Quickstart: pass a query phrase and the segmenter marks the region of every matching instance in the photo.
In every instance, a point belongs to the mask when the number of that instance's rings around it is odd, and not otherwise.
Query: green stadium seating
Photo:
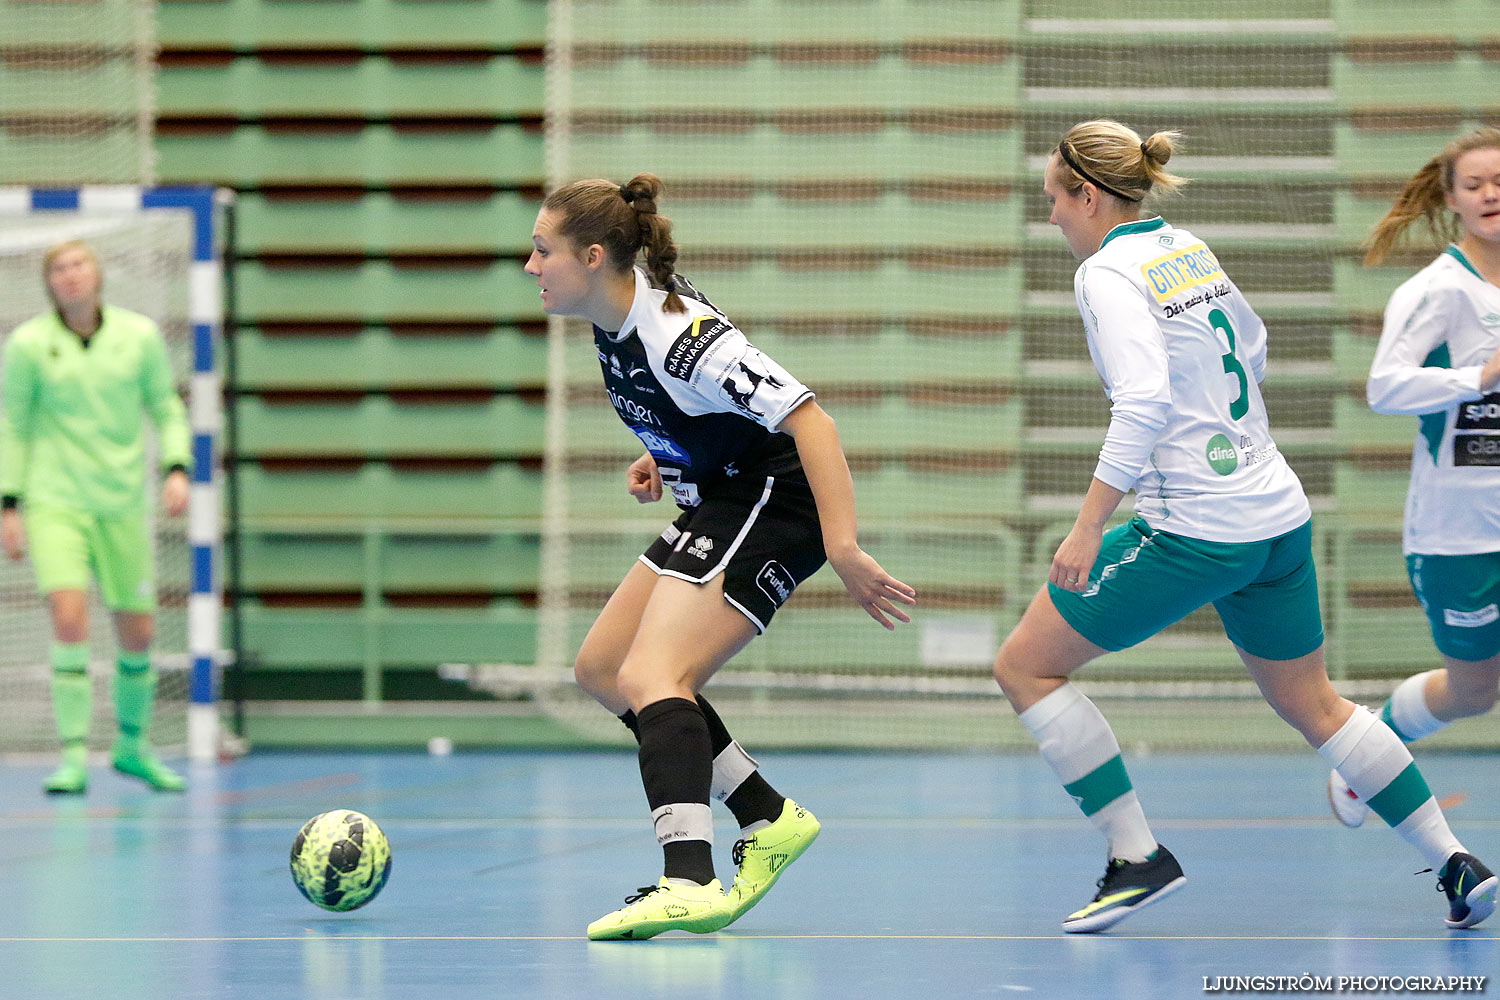
[[[769,318],[865,318],[898,319],[922,317],[993,321],[1017,313],[1022,299],[1022,267],[1017,263],[929,269],[888,258],[858,269],[811,269],[789,261],[785,267],[764,259],[736,268],[695,265],[690,248],[682,253],[681,269],[703,293],[730,316],[754,328],[765,324]]]
[[[883,113],[922,108],[951,113],[975,106],[1014,106],[1020,90],[1020,60],[998,56],[992,61],[959,59],[943,62],[907,59],[901,52],[870,53],[871,58],[784,59],[775,50],[745,54],[745,58],[722,63],[690,51],[684,59],[664,60],[645,55],[631,55],[606,61],[581,61],[575,75],[576,112],[582,115],[619,108],[619,93],[671,95],[675,115],[733,107],[737,113],[824,112],[830,107],[875,109]]]
[[[395,593],[536,592],[540,562],[539,537],[534,534],[443,534],[439,525],[429,534],[397,534],[378,531],[345,533],[246,531],[239,542],[244,569],[239,583],[250,592],[266,591]]]
[[[255,56],[237,56],[227,63],[194,59],[170,68],[173,84],[157,107],[162,117],[222,115],[244,119],[271,116],[391,117],[406,116],[540,117],[542,110],[542,61],[505,54],[472,59],[431,57],[416,61],[369,54],[352,62],[345,57],[264,60]]]
[[[544,406],[513,395],[494,395],[485,402],[436,396],[409,403],[386,396],[366,395],[331,401],[273,400],[265,397],[243,396],[235,401],[239,454],[244,457],[313,457],[327,455],[373,457],[540,457],[544,439]]]
[[[1378,342],[1378,337],[1358,334],[1348,327],[1336,327],[1333,332],[1332,353],[1333,368],[1338,379],[1357,386],[1362,393],[1375,354]]]
[[[126,58],[99,60],[96,56],[81,63],[62,62],[63,56],[60,52],[56,61],[41,67],[19,59],[4,61],[6,103],[0,110],[6,115],[69,115],[78,113],[79,94],[89,94],[88,109],[90,114],[133,115],[138,107],[138,71],[132,61]]]
[[[547,344],[544,335],[515,327],[497,326],[474,332],[461,328],[445,333],[426,330],[419,334],[404,334],[378,325],[347,333],[271,333],[255,327],[244,327],[236,332],[237,385],[243,390],[332,390],[427,389],[540,389],[545,385]]]
[[[1429,122],[1422,109],[1414,108],[1405,116],[1391,116],[1396,128],[1361,127],[1348,121],[1334,124],[1336,167],[1338,174],[1346,180],[1364,184],[1375,182],[1390,186],[1392,199],[1399,186],[1436,155],[1456,135],[1486,123],[1477,116],[1440,115]]]
[[[576,129],[571,144],[579,175],[611,175],[621,148],[633,150],[632,162],[650,166],[651,172],[678,180],[722,180],[753,176],[764,181],[899,182],[936,178],[993,181],[1012,179],[1010,168],[1021,161],[1021,129],[1013,125],[986,120],[977,127],[954,114],[951,129],[923,129],[891,124],[879,131],[846,131],[827,125],[802,131],[784,130],[771,123],[692,133],[667,132],[633,124],[614,128]]]
[[[589,19],[589,40],[622,44],[647,44],[661,41],[661,24],[670,23],[676,38],[703,38],[725,43],[840,45],[855,44],[908,44],[928,38],[950,39],[959,25],[966,40],[1014,40],[1020,36],[1022,8],[1021,0],[951,0],[906,10],[907,5],[880,0],[740,0],[729,17],[721,0],[631,0],[611,7],[609,18],[590,17],[591,6],[580,2],[574,18]]]
[[[301,524],[307,528],[363,526],[367,522],[395,522],[394,527],[414,521],[452,529],[455,522],[471,521],[482,527],[500,519],[538,520],[541,508],[542,472],[506,461],[471,467],[404,467],[376,461],[357,464],[301,463],[282,466],[240,461],[236,468],[240,510],[250,524],[286,523]]]
[[[928,385],[951,388],[959,380],[985,380],[999,385],[1016,379],[1021,370],[1020,352],[1023,338],[1018,330],[968,336],[927,335],[898,324],[883,325],[873,331],[834,335],[827,331],[788,332],[766,323],[744,330],[753,344],[818,393],[828,386]]]
[[[1369,408],[1361,391],[1357,397],[1342,395],[1335,397],[1334,404],[1333,435],[1338,447],[1364,451],[1386,449],[1398,456],[1409,452],[1417,431],[1417,418],[1378,414]]]
[[[333,253],[419,255],[503,253],[509,255],[529,255],[532,246],[531,235],[540,200],[512,191],[457,192],[443,196],[404,197],[384,191],[363,191],[348,197],[273,197],[260,193],[245,193],[237,201],[237,248],[242,255]]]
[[[343,264],[313,261],[295,266],[272,265],[262,261],[244,261],[236,267],[240,314],[249,322],[323,320],[349,320],[375,325],[396,321],[526,321],[543,319],[537,286],[516,261],[508,260],[473,265],[435,264],[415,268],[389,261],[374,260]]]
[[[1338,303],[1348,313],[1381,315],[1392,292],[1414,273],[1410,266],[1386,264],[1380,267],[1364,267],[1357,260],[1346,259],[1334,261],[1334,288]]]
[[[1462,39],[1491,38],[1496,34],[1493,21],[1495,10],[1493,0],[1331,0],[1331,8],[1339,34],[1344,37],[1365,40],[1386,40],[1408,44],[1419,44],[1428,39]]]
[[[251,125],[198,127],[163,125],[156,134],[160,176],[165,183],[211,182],[243,187],[273,184],[318,185],[377,185],[416,183],[539,185],[542,178],[542,143],[540,131],[513,124],[479,124],[428,126],[377,124],[319,125],[291,128]]]
[[[268,605],[254,598],[244,598],[241,605],[244,644],[253,654],[254,668],[285,670],[359,668],[374,662],[386,669],[431,669],[435,663],[534,662],[535,656],[536,610],[514,599],[498,598],[479,608],[393,607],[380,604],[352,609]]]
[[[1350,461],[1337,462],[1334,471],[1334,497],[1338,519],[1357,525],[1399,523],[1402,515],[1410,473],[1408,466],[1398,462],[1399,456],[1394,456],[1377,467],[1369,467]],[[1398,418],[1389,418],[1399,424]]]
[[[9,126],[0,118],[0,162],[49,163],[48,184],[63,187],[108,181],[125,184],[134,177],[134,166],[140,155],[138,138],[127,130],[119,129],[98,133],[88,130],[66,136],[54,134],[40,137]],[[101,175],[98,170],[111,168],[91,165],[97,163],[108,164],[125,172],[118,176]]]
[[[1493,92],[1495,64],[1472,52],[1449,53],[1448,57],[1419,62],[1406,57],[1394,62],[1335,56],[1332,62],[1334,89],[1341,108],[1355,112],[1419,110],[1425,113],[1444,111],[1469,114],[1495,111],[1497,104]],[[1490,18],[1496,12],[1491,4]]]
[[[927,246],[946,253],[958,247],[971,251],[1015,248],[1021,244],[1023,220],[1019,193],[1011,188],[992,197],[959,189],[942,199],[913,195],[897,188],[864,192],[833,179],[812,197],[783,196],[773,191],[758,191],[748,198],[707,201],[675,198],[669,181],[661,206],[674,222],[674,236],[687,253],[705,249],[755,250],[769,246],[825,251],[836,248],[922,251]],[[924,220],[921,229],[913,229],[913,217]]]
[[[539,0],[367,0],[331,9],[325,0],[282,0],[272,3],[248,0],[163,0],[158,5],[158,36],[164,47],[229,50],[340,47],[352,46],[370,49],[493,49],[541,47],[545,38],[546,4]]]

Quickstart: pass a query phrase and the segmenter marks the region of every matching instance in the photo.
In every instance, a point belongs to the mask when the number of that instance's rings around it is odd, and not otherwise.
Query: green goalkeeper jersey
[[[0,497],[18,497],[23,503],[106,514],[145,506],[145,418],[148,413],[158,432],[161,470],[192,465],[191,439],[183,405],[177,394],[163,338],[155,324],[144,315],[104,305],[101,324],[87,342],[67,327],[56,311],[40,315],[17,327],[6,344],[0,381]]]

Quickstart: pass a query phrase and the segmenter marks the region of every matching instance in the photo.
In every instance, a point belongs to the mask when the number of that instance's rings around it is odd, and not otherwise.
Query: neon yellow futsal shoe
[[[787,866],[801,856],[817,837],[822,827],[812,813],[789,798],[784,803],[782,814],[774,822],[735,844],[733,858],[739,868],[729,894],[734,910],[733,919],[737,919],[756,905],[775,883]]]
[[[703,886],[677,884],[663,876],[657,885],[639,888],[636,894],[626,898],[627,905],[592,922],[587,929],[588,940],[644,940],[668,930],[683,930],[695,933],[711,933],[731,922],[733,911],[718,879]]]
[[[51,775],[44,780],[43,789],[49,795],[83,794],[87,788],[87,772],[85,766],[66,760]]]
[[[120,773],[140,779],[156,791],[180,792],[185,788],[185,780],[176,772],[162,764],[150,750],[131,752],[122,752],[118,750],[111,756],[114,769]]]

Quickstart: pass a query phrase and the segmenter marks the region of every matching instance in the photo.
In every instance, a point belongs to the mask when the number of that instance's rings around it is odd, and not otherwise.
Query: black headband
[[[1129,196],[1105,184],[1085,171],[1074,159],[1069,153],[1065,140],[1060,142],[1057,148],[1060,155],[1069,167],[1083,179],[1093,184],[1098,188],[1118,198],[1131,203],[1139,203],[1141,198]]]

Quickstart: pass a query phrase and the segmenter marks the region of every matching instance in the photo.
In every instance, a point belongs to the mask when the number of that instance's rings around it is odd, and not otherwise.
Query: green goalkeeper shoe
[[[65,760],[56,771],[46,778],[43,784],[44,791],[50,795],[82,794],[86,792],[88,780],[86,768],[74,762]]]
[[[715,879],[704,886],[677,884],[663,876],[657,885],[639,888],[636,894],[626,898],[627,905],[592,922],[587,929],[588,940],[644,940],[668,930],[683,930],[695,933],[708,933],[719,930],[731,920],[733,911],[719,881]]]
[[[802,855],[818,836],[821,827],[819,822],[810,811],[788,798],[779,817],[775,821],[735,844],[733,858],[739,868],[729,894],[736,920],[755,906],[776,882],[786,867]]]
[[[112,759],[114,769],[120,773],[140,779],[156,791],[181,792],[185,787],[185,780],[176,772],[162,764],[151,751],[146,750],[133,752],[116,752]]]

